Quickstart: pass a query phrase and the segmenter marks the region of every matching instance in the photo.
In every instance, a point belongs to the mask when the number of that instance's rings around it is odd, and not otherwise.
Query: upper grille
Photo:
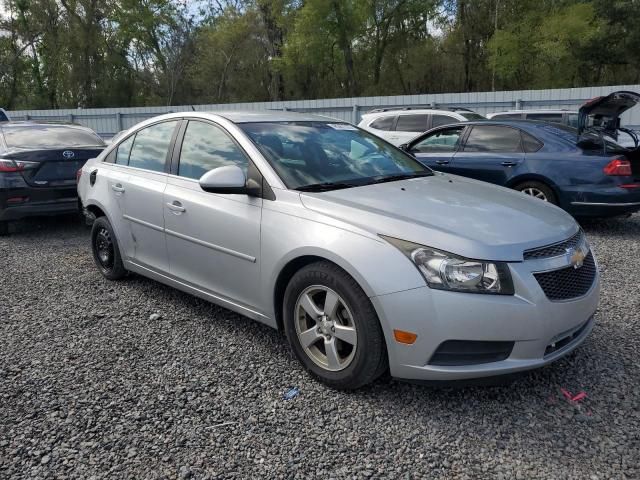
[[[582,229],[580,229],[574,236],[564,241],[554,244],[525,251],[523,255],[525,260],[548,258],[554,257],[566,254],[566,249],[575,247],[581,243],[584,236]]]
[[[582,267],[576,269],[572,266],[552,271],[533,274],[540,285],[546,296],[553,301],[566,300],[576,298],[585,295],[589,290],[593,284],[596,274],[596,266],[591,252],[589,252],[584,261]]]

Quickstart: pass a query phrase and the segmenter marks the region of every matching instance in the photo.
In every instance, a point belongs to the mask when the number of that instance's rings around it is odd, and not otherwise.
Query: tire
[[[549,186],[543,183],[535,181],[529,181],[517,185],[513,188],[516,190],[526,194],[550,203],[554,205],[558,205],[558,202],[554,192]]]
[[[94,260],[102,275],[109,280],[118,280],[126,276],[127,272],[123,265],[116,237],[110,224],[106,217],[103,216],[96,219],[93,225],[91,233],[91,244]]]
[[[0,221],[0,236],[5,236],[9,235],[9,223],[6,221]]]
[[[372,382],[387,370],[388,364],[384,336],[375,310],[369,299],[354,279],[336,265],[326,261],[322,261],[305,266],[293,275],[286,289],[283,304],[283,314],[285,331],[292,349],[299,360],[313,375],[329,386],[342,390],[355,389]],[[326,306],[327,300],[334,308]],[[333,311],[324,312],[325,307]]]

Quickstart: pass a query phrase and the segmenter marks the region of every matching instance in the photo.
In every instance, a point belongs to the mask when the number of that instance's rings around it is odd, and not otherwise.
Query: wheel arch
[[[275,280],[272,296],[272,300],[273,310],[278,330],[284,331],[283,318],[283,304],[285,290],[291,279],[299,270],[310,264],[323,261],[331,263],[343,270],[355,280],[369,298],[374,295],[373,291],[371,287],[352,265],[332,252],[323,251],[296,252],[284,261],[282,266],[279,270]]]

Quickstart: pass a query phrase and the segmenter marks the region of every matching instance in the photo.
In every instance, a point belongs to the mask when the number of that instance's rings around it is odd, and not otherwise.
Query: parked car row
[[[395,377],[421,381],[456,380],[509,374],[543,366],[564,356],[581,344],[591,331],[599,294],[599,275],[596,260],[584,233],[571,215],[609,215],[640,210],[638,151],[618,145],[619,115],[639,101],[630,91],[618,94],[591,102],[578,113],[578,128],[526,120],[492,121],[466,110],[381,110],[364,117],[367,129],[324,117],[286,112],[223,113],[183,112],[154,117],[121,133],[107,146],[90,130],[70,125],[4,123],[0,126],[3,139],[0,176],[5,185],[3,219],[39,211],[66,211],[72,200],[48,203],[51,195],[72,196],[78,165],[77,195],[92,228],[90,240],[95,264],[106,279],[119,280],[134,272],[215,303],[283,331],[298,359],[311,373],[334,388],[351,389],[367,384],[388,370]],[[411,132],[412,138],[397,148],[366,129],[388,136]]]

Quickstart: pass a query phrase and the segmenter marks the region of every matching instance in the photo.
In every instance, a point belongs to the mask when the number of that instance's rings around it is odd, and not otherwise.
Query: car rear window
[[[474,112],[457,112],[459,113],[466,119],[471,121],[474,120],[480,120],[485,119],[487,118],[482,115]]]
[[[563,113],[526,113],[526,120],[533,120],[549,122],[554,123],[563,123]]]
[[[101,146],[105,145],[102,139],[92,132],[84,129],[67,126],[45,125],[40,126],[6,127],[2,129],[7,147],[21,148],[64,147],[62,148],[88,146]]]

